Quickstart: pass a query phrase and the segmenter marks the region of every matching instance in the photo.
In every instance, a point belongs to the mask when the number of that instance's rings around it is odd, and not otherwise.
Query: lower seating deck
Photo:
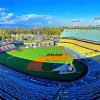
[[[100,63],[100,52],[99,52],[85,48],[74,44],[68,43],[59,43],[58,46],[63,46],[68,48],[73,51],[74,51],[79,54],[83,55],[83,56],[91,58],[95,60]]]
[[[39,81],[39,84],[36,84],[34,81],[33,83],[23,80],[23,78],[27,78],[29,76],[24,75],[10,69],[5,67],[5,66],[0,65],[0,96],[5,99],[12,100],[17,100],[15,99],[24,100],[47,100],[45,99],[49,100],[53,100],[53,99],[58,91],[59,91],[60,87],[55,87],[55,85],[51,84],[52,85],[48,85],[48,82],[47,85],[45,85],[46,83],[45,84],[41,84]]]
[[[99,100],[100,96],[100,85],[99,84],[100,80],[98,81],[88,85],[84,85],[80,87],[81,86],[75,87],[71,87],[73,88],[68,89],[69,99],[71,100],[91,100],[89,99],[94,100],[93,99],[95,100],[97,98]],[[88,98],[88,99],[87,99],[87,98]]]

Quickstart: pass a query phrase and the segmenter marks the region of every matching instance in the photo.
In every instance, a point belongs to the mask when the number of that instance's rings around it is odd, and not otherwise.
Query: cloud
[[[0,8],[0,24],[22,24],[31,25],[36,26],[34,25],[39,26],[39,25],[42,26],[42,25],[45,26],[51,24],[53,24],[54,17],[50,15],[46,15],[34,14],[30,14],[18,16],[15,16],[14,13],[7,13],[5,8]]]
[[[5,9],[5,8],[0,8],[0,13],[6,10]]]
[[[17,16],[13,13],[12,12],[8,13],[7,14],[8,10],[7,12],[8,9],[2,8],[0,8],[0,24],[14,24],[19,25],[17,24],[26,25],[30,25],[34,27],[41,26],[57,26],[72,25],[90,25],[92,23],[93,25],[93,22],[94,24],[93,19],[89,18],[85,19],[87,18],[83,18],[79,19],[82,21],[79,23],[73,23],[72,20],[76,20],[78,19],[70,18],[61,18],[58,16],[54,17],[56,16],[49,15],[35,14],[29,14]],[[66,13],[67,15],[70,13]]]
[[[29,14],[17,16],[13,14],[15,13],[10,13],[12,12],[8,13],[5,11],[8,10],[4,8],[0,8],[0,13],[1,11],[0,16],[0,24],[22,24],[26,25],[39,26],[56,26],[65,25],[66,23],[66,21],[62,19],[60,19],[51,15],[47,15],[37,14]]]
[[[6,14],[8,15],[4,18],[7,20],[12,20],[14,18],[14,14],[12,13],[8,13],[10,14]]]
[[[13,21],[17,24],[23,24],[37,26],[51,26],[55,23],[53,23],[55,19],[53,16],[49,15],[45,15],[33,14],[26,14],[28,15],[17,16]]]
[[[12,21],[13,13],[9,13],[5,12],[8,10],[4,8],[0,8],[0,24],[6,24],[10,23],[8,24],[12,23]]]

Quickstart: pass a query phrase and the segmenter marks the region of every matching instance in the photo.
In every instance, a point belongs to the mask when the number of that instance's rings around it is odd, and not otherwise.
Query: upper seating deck
[[[69,39],[67,38],[65,39],[60,39],[60,43],[70,43],[78,45],[88,49],[93,50],[100,51],[100,44],[91,43],[78,40],[73,39]]]
[[[69,48],[71,50],[76,52],[77,53],[87,57],[91,57],[98,62],[100,62],[100,30],[98,29],[65,29],[62,33],[60,37],[61,37],[60,42],[59,41],[58,46],[63,46]]]

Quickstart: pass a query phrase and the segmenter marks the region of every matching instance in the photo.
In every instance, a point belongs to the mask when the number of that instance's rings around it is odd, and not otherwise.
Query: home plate
[[[65,64],[61,66],[52,70],[53,71],[59,71],[59,74],[66,74],[75,73],[76,71],[76,70],[75,66],[71,66],[73,70],[72,71],[68,71],[68,69],[69,65],[67,64]]]

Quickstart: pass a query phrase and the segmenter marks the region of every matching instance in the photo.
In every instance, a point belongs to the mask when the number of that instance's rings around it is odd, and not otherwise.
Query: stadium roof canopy
[[[89,30],[85,29],[66,29],[62,32],[61,37],[64,38],[72,38],[85,40],[90,41],[99,42],[100,44],[100,30],[98,29],[87,29]]]

